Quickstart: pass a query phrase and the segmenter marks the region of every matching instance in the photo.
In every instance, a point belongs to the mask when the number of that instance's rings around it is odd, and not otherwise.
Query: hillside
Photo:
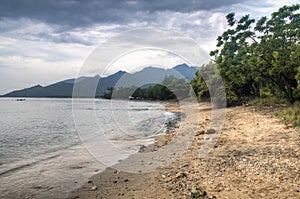
[[[181,64],[174,67],[170,69],[163,69],[149,66],[140,71],[132,74],[124,71],[119,71],[113,74],[106,77],[101,77],[97,75],[93,77],[80,77],[76,79],[69,79],[62,81],[46,86],[37,85],[32,87],[19,90],[13,91],[2,96],[3,97],[73,97],[73,88],[77,89],[76,90],[76,97],[92,97],[94,96],[99,97],[103,96],[109,87],[129,87],[131,86],[142,87],[146,85],[156,84],[161,82],[165,76],[173,76],[179,78],[184,78],[188,83],[193,79],[198,68],[196,67],[191,67],[185,64]],[[76,87],[73,86],[76,84]]]

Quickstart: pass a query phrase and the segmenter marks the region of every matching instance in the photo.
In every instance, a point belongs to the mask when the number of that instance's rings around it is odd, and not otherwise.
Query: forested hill
[[[14,91],[4,95],[1,97],[72,97],[73,93],[74,84],[76,81],[76,88],[79,88],[76,93],[76,97],[89,97],[93,95],[96,97],[102,97],[108,90],[106,89],[117,86],[129,87],[138,85],[141,83],[158,83],[162,81],[166,76],[171,76],[179,78],[184,78],[188,83],[193,79],[198,68],[196,67],[189,66],[185,64],[181,64],[169,69],[165,69],[153,67],[147,67],[142,70],[132,74],[122,71],[118,72],[106,77],[101,77],[97,75],[93,77],[81,77],[77,79],[70,79],[62,81],[46,86],[37,85],[32,87]],[[122,85],[117,85],[121,78],[122,78]],[[143,84],[140,86],[148,86]]]

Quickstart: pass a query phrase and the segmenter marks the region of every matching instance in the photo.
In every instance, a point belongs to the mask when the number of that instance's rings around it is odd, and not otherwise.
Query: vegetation
[[[198,101],[205,101],[210,100],[215,104],[213,105],[222,107],[227,104],[226,103],[225,94],[224,85],[223,81],[214,64],[210,62],[209,64],[205,65],[204,65],[197,71],[196,76],[190,83],[193,89],[193,90],[197,97]]]
[[[166,76],[162,81],[160,84],[150,85],[144,88],[138,88],[134,86],[126,88],[121,87],[115,88],[110,87],[103,97],[109,99],[113,98],[116,99],[127,99],[130,97],[134,99],[155,100],[175,100],[173,99],[181,100],[189,96],[190,87],[188,82],[186,82],[186,80],[173,77],[174,76]]]
[[[184,79],[178,79],[172,76],[166,77],[161,83],[143,88],[109,88],[104,97],[128,98],[129,93],[134,99],[166,100],[175,99],[180,100],[186,98],[190,93],[195,93],[199,101],[208,100],[211,98],[218,98],[220,94],[226,92],[227,105],[235,105],[251,101],[256,105],[260,106],[281,104],[286,101],[293,107],[277,112],[277,115],[282,117],[287,123],[291,123],[295,125],[300,125],[300,107],[299,103],[300,99],[300,28],[300,4],[295,5],[284,6],[272,14],[270,18],[263,16],[257,21],[249,16],[248,14],[238,19],[235,17],[235,13],[229,13],[226,17],[229,28],[221,35],[217,37],[217,49],[209,53],[213,57],[213,62],[203,65],[189,85]],[[224,80],[225,91],[222,88]],[[208,93],[213,90],[215,93]]]
[[[286,124],[300,125],[300,31],[300,14],[299,12],[300,4],[290,6],[284,6],[272,14],[270,18],[263,16],[257,21],[246,15],[238,19],[235,17],[235,13],[229,13],[226,17],[229,28],[221,35],[217,37],[217,49],[209,53],[213,58],[213,63],[203,66],[201,72],[197,72],[196,77],[191,83],[193,89],[199,100],[209,99],[209,90],[216,78],[213,74],[214,67],[211,66],[215,64],[225,84],[226,96],[228,105],[233,105],[247,103],[260,107],[278,107],[276,115],[282,118]],[[290,106],[282,106],[282,104],[288,102]],[[208,80],[204,76],[209,76]]]
[[[262,98],[274,96],[280,99],[283,98],[292,103],[300,99],[299,79],[300,73],[299,65],[300,49],[299,43],[300,35],[300,16],[299,12],[300,4],[290,6],[285,6],[273,13],[270,19],[264,16],[256,22],[248,14],[236,20],[234,13],[229,13],[226,18],[230,28],[217,38],[217,49],[211,52],[211,53],[225,83],[227,98],[229,104],[240,103],[250,98]]]
[[[294,126],[300,126],[300,103],[298,102],[297,101],[294,105],[283,110],[279,110],[275,112],[275,115],[283,119],[286,125],[290,125],[290,124]]]

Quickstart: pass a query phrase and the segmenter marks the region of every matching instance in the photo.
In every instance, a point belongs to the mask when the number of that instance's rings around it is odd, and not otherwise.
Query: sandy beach
[[[207,156],[199,158],[199,150],[203,144],[205,135],[210,132],[211,106],[207,103],[183,105],[187,107],[179,107],[175,104],[169,104],[166,109],[173,112],[183,112],[187,114],[183,121],[179,122],[165,135],[159,136],[156,143],[144,149],[141,153],[159,150],[162,146],[167,146],[178,134],[179,129],[185,127],[194,128],[192,142],[188,149],[175,161],[169,165],[151,172],[143,173],[131,173],[120,171],[110,168],[94,176],[80,188],[71,193],[67,198],[168,198],[300,198],[300,138],[299,130],[285,125],[269,111],[257,110],[252,107],[243,107],[243,106],[227,108],[224,128],[217,142]],[[201,111],[192,111],[187,113],[183,110],[197,110]]]

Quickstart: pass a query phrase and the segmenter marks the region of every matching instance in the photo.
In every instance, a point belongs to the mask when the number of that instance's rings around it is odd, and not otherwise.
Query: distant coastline
[[[46,86],[37,85],[31,87],[13,91],[6,94],[0,96],[1,97],[11,97],[24,98],[28,97],[35,98],[111,98],[107,96],[110,88],[132,88],[132,87],[144,89],[154,85],[158,84],[163,81],[165,77],[170,76],[180,79],[185,79],[188,83],[194,78],[197,71],[199,67],[189,66],[185,64],[181,64],[169,69],[165,69],[153,67],[147,67],[142,70],[132,74],[123,71],[119,71],[109,76],[103,78],[98,75],[91,77],[80,77],[76,79],[69,79],[65,80]],[[130,96],[123,96],[120,98],[127,98]],[[148,99],[155,99],[151,95]]]

